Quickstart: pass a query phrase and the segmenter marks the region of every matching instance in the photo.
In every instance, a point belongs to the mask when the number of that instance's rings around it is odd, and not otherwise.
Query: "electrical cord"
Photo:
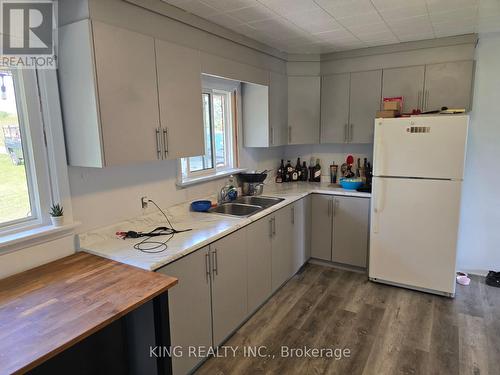
[[[147,201],[151,203],[160,211],[165,218],[168,225],[167,227],[158,227],[149,232],[137,232],[133,231],[123,232],[117,232],[117,235],[124,239],[129,238],[137,238],[144,237],[144,239],[134,245],[133,248],[144,253],[159,253],[164,251],[168,248],[167,243],[173,238],[175,234],[191,231],[193,229],[179,230],[174,228],[165,212],[152,200]],[[163,241],[151,239],[159,236],[169,236]]]

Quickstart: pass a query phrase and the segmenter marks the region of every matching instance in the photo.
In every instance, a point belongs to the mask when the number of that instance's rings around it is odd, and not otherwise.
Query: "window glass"
[[[0,69],[0,165],[0,225],[25,219],[32,217],[32,204],[30,196],[25,154],[23,150],[24,128],[22,118],[19,114],[18,105],[20,98],[16,96],[16,91],[13,77],[11,71]]]
[[[205,155],[201,156],[191,157],[189,159],[190,172],[194,172],[213,168],[212,147],[212,126],[210,106],[210,94],[205,93],[202,94],[203,112],[204,133],[205,137]]]
[[[216,162],[216,167],[223,167],[227,165],[226,154],[226,130],[225,95],[215,94],[213,99],[214,115],[214,126],[215,140]]]

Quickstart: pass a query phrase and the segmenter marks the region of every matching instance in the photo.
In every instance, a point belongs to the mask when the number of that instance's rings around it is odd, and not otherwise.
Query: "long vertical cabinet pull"
[[[269,226],[270,224],[269,228],[270,230],[269,235],[272,239],[273,235],[273,221],[272,217],[269,221]]]
[[[215,275],[218,275],[218,268],[217,253],[217,249],[215,249],[212,253],[213,258],[212,269],[213,273],[213,277],[215,277]]]
[[[210,254],[208,251],[205,255],[205,259],[206,273],[206,278],[207,284],[210,280],[211,272],[210,258]]]
[[[347,122],[344,126],[344,143],[347,143],[348,139],[348,126]]]
[[[335,198],[333,198],[332,202],[331,200],[332,204],[332,209],[333,217],[337,216],[336,215],[336,211],[337,199]]]
[[[274,237],[276,234],[276,219],[274,218],[272,218],[272,224],[273,222],[272,226],[273,230],[272,231]]]
[[[291,222],[293,226],[295,223],[295,207],[292,207],[291,210]]]
[[[165,159],[168,155],[168,129],[164,128],[163,131],[163,135],[164,151]]]
[[[156,130],[155,128],[156,137],[157,155],[158,159],[162,160],[161,143],[160,134],[160,130],[158,127]]]

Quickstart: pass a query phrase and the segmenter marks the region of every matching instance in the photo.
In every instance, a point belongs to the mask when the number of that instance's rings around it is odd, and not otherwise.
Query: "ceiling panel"
[[[157,0],[163,1],[215,23],[283,51],[293,53],[324,53],[380,45],[427,39],[478,32],[500,32],[500,0]]]

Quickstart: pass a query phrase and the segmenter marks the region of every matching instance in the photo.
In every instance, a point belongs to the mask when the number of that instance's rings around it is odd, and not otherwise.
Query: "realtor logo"
[[[21,68],[30,68],[34,67],[41,68],[49,68],[55,65],[54,52],[55,34],[56,28],[54,2],[46,0],[33,1],[29,2],[17,0],[0,0],[1,5],[2,55],[1,65],[14,65]]]

